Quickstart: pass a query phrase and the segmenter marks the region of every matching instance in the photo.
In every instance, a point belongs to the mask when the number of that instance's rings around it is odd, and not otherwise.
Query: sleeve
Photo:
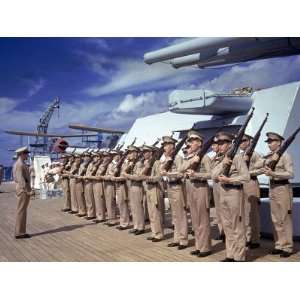
[[[23,166],[21,164],[17,164],[16,166],[15,173],[15,182],[19,184],[18,185],[22,190],[26,191],[26,181],[24,175]]]
[[[264,163],[264,159],[256,152],[254,152],[252,157],[250,161],[250,166],[249,170],[250,176],[257,176],[263,174],[262,167],[263,169]]]
[[[223,170],[223,165],[221,161],[220,163],[216,164],[218,163],[215,164],[214,168],[212,168],[211,172],[211,176],[213,180],[217,180],[218,176],[220,176],[221,175]]]
[[[286,155],[282,156],[283,162],[284,170],[276,171],[276,167],[275,170],[273,173],[274,175],[271,177],[274,179],[280,179],[284,180],[286,179],[290,179],[294,178],[293,164],[291,156],[288,154],[284,154]]]
[[[250,176],[248,168],[244,160],[241,156],[235,156],[233,163],[235,164],[237,172],[237,176],[231,177],[232,179],[232,183],[235,184],[242,184],[249,181],[250,180]]]
[[[193,178],[200,178],[204,180],[212,179],[211,178],[211,159],[206,155],[205,155],[202,160],[201,164],[204,166],[205,172],[195,172]]]

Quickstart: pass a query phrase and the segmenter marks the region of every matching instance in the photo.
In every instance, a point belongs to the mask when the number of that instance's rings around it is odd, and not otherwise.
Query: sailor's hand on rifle
[[[161,176],[167,176],[167,171],[163,169],[161,171]]]
[[[192,165],[194,163],[198,163],[200,161],[200,157],[197,155],[195,155],[191,160]]]
[[[243,158],[245,162],[248,162],[249,160],[249,156],[248,155],[244,155]]]
[[[273,173],[272,169],[266,166],[262,169],[264,174],[268,176],[273,176],[274,173]]]
[[[218,175],[218,181],[222,183],[231,183],[231,178],[228,177],[224,175],[220,175],[219,177]]]
[[[223,160],[223,164],[227,165],[231,165],[232,164],[232,160],[230,159],[226,156],[225,156]]]
[[[272,154],[271,159],[272,160],[276,161],[279,160],[279,156],[276,152]]]
[[[190,178],[194,176],[195,175],[195,171],[193,170],[189,169],[185,172],[186,176],[186,177]]]

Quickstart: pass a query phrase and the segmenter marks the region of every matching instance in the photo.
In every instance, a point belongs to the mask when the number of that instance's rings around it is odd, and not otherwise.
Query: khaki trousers
[[[219,184],[220,183],[213,181],[213,194],[215,207],[216,215],[216,221],[220,235],[224,233],[223,227],[221,222],[220,209],[220,199]]]
[[[70,183],[70,189],[71,205],[71,210],[75,212],[78,212],[78,204],[76,194],[76,179],[74,178],[70,178],[69,185]]]
[[[114,183],[109,181],[105,181],[104,183],[105,197],[107,212],[107,216],[108,222],[112,224],[116,222],[116,204],[115,191],[115,187]]]
[[[75,189],[77,204],[78,202],[78,213],[81,214],[86,214],[86,206],[84,194],[84,186],[82,180],[78,179],[76,179]]]
[[[90,217],[95,217],[96,215],[95,207],[95,203],[93,189],[93,184],[91,181],[87,181],[87,179],[84,184],[84,194],[86,206],[87,216]]]
[[[186,182],[187,200],[189,204],[191,215],[192,223],[195,235],[195,244],[196,250],[199,250],[201,252],[206,252],[211,251],[211,235],[210,222],[209,199],[209,188],[207,183],[198,183],[187,180]]]
[[[275,248],[291,253],[292,253],[293,249],[293,234],[292,213],[291,215],[292,207],[292,190],[290,185],[270,185],[270,197],[271,215],[273,226],[274,238],[275,244]]]
[[[143,196],[144,194],[143,187],[142,183],[136,182],[131,182],[130,184],[129,193],[130,205],[132,216],[132,218],[134,229],[140,230],[144,230],[145,228],[145,220],[143,202]]]
[[[162,194],[160,189],[154,184],[147,184],[146,189],[146,196],[149,215],[150,220],[150,224],[152,235],[153,238],[162,239],[164,235],[163,222],[163,216],[162,212],[164,208],[163,201],[163,194]]]
[[[64,209],[71,209],[71,198],[70,191],[69,180],[67,179],[62,179],[62,186],[64,197]]]
[[[18,199],[16,217],[15,232],[15,236],[17,236],[22,235],[26,233],[27,210],[29,204],[30,198],[31,197],[24,192],[20,192],[22,193],[17,193],[17,201]]]
[[[106,211],[105,198],[104,193],[103,182],[94,182],[93,185],[93,189],[95,205],[96,218],[101,221],[106,219]]]
[[[120,216],[120,226],[125,227],[129,226],[130,222],[129,205],[128,195],[127,186],[126,182],[117,182],[116,185],[116,201],[119,208]]]
[[[179,243],[181,245],[188,245],[188,226],[187,215],[182,186],[181,184],[173,185],[168,184],[168,197],[170,202],[172,213],[172,222],[174,225],[174,241],[175,243]]]
[[[260,235],[260,216],[259,212],[260,198],[260,193],[259,184],[257,180],[252,180],[252,179],[243,185],[244,196],[245,204],[245,216],[246,238],[247,242],[259,243]]]
[[[223,225],[224,231],[226,238],[226,258],[232,258],[237,261],[245,261],[246,257],[246,240],[245,229],[244,210],[244,206],[243,189],[237,189],[227,188],[220,184],[220,205],[221,221]]]

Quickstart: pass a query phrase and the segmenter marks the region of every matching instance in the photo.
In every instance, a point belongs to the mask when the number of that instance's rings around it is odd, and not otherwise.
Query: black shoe
[[[205,252],[201,252],[196,256],[201,257],[205,257],[210,255],[213,253],[211,251],[207,251]]]
[[[140,235],[145,233],[145,230],[138,230],[133,234],[138,235]]]
[[[283,254],[282,253],[283,251],[279,249],[272,249],[274,250],[270,251],[270,254],[275,255]]]
[[[84,218],[87,220],[93,220],[97,218],[95,217],[88,217],[88,216]]]
[[[96,224],[101,223],[101,220],[100,220],[94,219],[96,220],[91,221]]]
[[[200,254],[200,251],[198,250],[194,250],[189,253],[192,255],[198,256],[196,255]]]
[[[280,257],[286,258],[291,256],[292,254],[292,253],[284,251],[282,251],[282,254],[281,252]]]
[[[65,208],[60,210],[63,212],[67,212],[71,211],[71,209]]]
[[[179,243],[172,242],[168,244],[167,247],[175,247],[179,246]]]
[[[159,242],[163,240],[163,239],[154,238],[153,237],[152,242]]]
[[[118,225],[115,223],[108,223],[107,225],[108,227],[112,227]]]
[[[77,214],[79,212],[77,211],[70,211],[67,213],[73,214]]]
[[[134,234],[139,230],[135,229],[132,229],[130,230],[129,231],[130,234]]]
[[[155,238],[153,237],[147,237],[146,239],[150,241],[151,241]]]
[[[251,241],[248,247],[251,249],[255,249],[260,247],[260,244],[258,243],[253,243]]]
[[[25,239],[30,238],[32,237],[28,234],[25,234],[21,235],[15,236],[16,239]]]
[[[178,248],[178,250],[182,250],[187,248],[189,246],[185,245],[179,245]]]
[[[223,262],[234,262],[236,261],[232,258],[227,258],[227,257],[224,259],[220,261]]]
[[[84,217],[88,214],[77,214],[76,216],[80,217]]]

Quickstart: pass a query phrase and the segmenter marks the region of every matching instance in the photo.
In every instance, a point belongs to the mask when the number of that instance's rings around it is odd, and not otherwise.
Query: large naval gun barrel
[[[150,64],[167,60],[172,59],[177,57],[186,56],[192,54],[199,53],[199,52],[211,47],[216,47],[224,45],[224,43],[230,44],[238,40],[241,41],[241,38],[235,37],[206,37],[202,38],[195,38],[185,42],[164,48],[155,51],[149,52],[144,55],[144,59],[145,63]]]

